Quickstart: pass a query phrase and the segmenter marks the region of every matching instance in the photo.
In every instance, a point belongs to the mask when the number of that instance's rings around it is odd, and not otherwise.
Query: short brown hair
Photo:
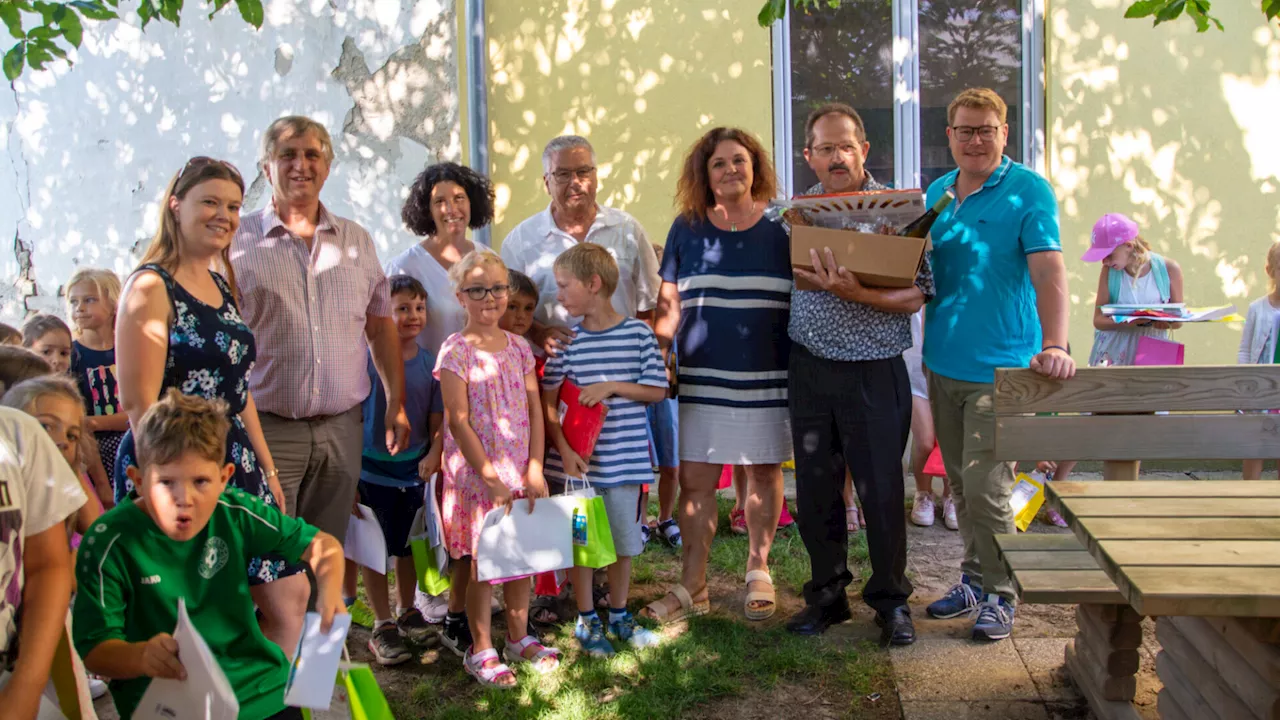
[[[615,259],[602,245],[582,241],[560,254],[554,262],[554,269],[566,271],[585,284],[590,282],[593,276],[599,276],[602,283],[601,293],[611,298],[619,281],[619,270]]]
[[[0,393],[22,381],[31,378],[52,373],[54,369],[46,359],[27,348],[9,345],[0,345]]]
[[[73,337],[70,329],[62,319],[53,314],[41,314],[33,317],[25,322],[22,329],[23,341],[23,346],[30,349],[39,339],[52,332],[65,332],[68,337]]]
[[[827,103],[817,108],[809,114],[805,124],[806,142],[805,147],[811,149],[815,138],[813,129],[817,121],[826,115],[837,114],[846,116],[854,122],[856,136],[859,142],[866,142],[865,125],[858,112],[852,107],[843,103]]]
[[[995,91],[988,88],[968,88],[959,93],[948,106],[947,116],[949,125],[953,124],[957,109],[961,107],[978,110],[988,110],[996,113],[1001,124],[1005,124],[1007,120],[1007,105]]]
[[[0,323],[0,345],[21,345],[22,341],[22,333],[17,329],[4,323]]]
[[[171,463],[187,453],[193,453],[203,459],[222,464],[226,458],[226,442],[230,424],[227,415],[229,407],[223,399],[205,399],[197,396],[183,395],[177,388],[170,388],[164,396],[147,410],[135,430],[135,450],[138,467],[141,471],[152,465]]]
[[[717,127],[704,134],[690,149],[686,156],[677,186],[675,204],[684,218],[692,222],[707,220],[709,209],[716,204],[709,182],[709,174],[706,167],[717,146],[723,141],[733,141],[743,146],[751,157],[753,170],[753,182],[750,190],[752,198],[758,200],[768,200],[773,198],[776,192],[776,180],[773,165],[765,148],[755,136],[744,130],[736,128]]]

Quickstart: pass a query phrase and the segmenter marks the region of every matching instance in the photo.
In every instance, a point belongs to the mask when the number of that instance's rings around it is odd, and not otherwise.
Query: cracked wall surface
[[[193,155],[212,155],[235,163],[247,181],[245,211],[264,206],[271,190],[256,161],[262,131],[275,117],[303,113],[325,124],[333,137],[336,157],[322,199],[331,210],[360,222],[370,231],[384,260],[416,241],[400,224],[400,206],[409,184],[425,164],[461,157],[454,3],[435,0],[266,0],[264,26],[257,32],[228,10],[209,21],[198,6],[188,8],[179,29],[155,22],[143,33],[134,19],[88,24],[73,67],[61,62],[40,73],[29,71],[0,96],[0,145],[7,155],[0,168],[0,321],[16,324],[33,311],[61,311],[61,284],[79,266],[107,267],[124,276],[132,270],[156,228],[159,197],[170,178]]]

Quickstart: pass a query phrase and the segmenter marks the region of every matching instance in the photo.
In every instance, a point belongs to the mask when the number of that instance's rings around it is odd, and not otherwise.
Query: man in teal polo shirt
[[[1076,368],[1066,349],[1068,321],[1067,275],[1060,248],[1057,201],[1047,180],[1002,154],[1008,138],[1007,106],[994,91],[983,88],[963,90],[948,107],[948,138],[957,169],[934,182],[927,191],[927,207],[949,190],[957,197],[931,228],[936,296],[926,310],[924,356],[938,441],[952,485],[965,552],[960,582],[927,609],[932,618],[950,618],[976,613],[973,638],[998,641],[1011,635],[1016,599],[1014,584],[999,559],[994,535],[1016,532],[1010,502],[1014,464],[995,460],[994,369],[1026,366],[1049,377],[1068,379]]]

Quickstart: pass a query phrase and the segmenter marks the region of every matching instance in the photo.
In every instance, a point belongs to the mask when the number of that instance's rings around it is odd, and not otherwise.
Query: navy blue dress
[[[77,383],[84,401],[86,416],[109,416],[122,412],[115,373],[116,365],[114,348],[104,351],[91,349],[78,342],[73,342],[73,350],[71,372]],[[123,433],[116,431],[101,431],[95,433],[103,469],[114,469],[118,449]]]
[[[256,348],[252,332],[241,317],[228,284],[220,274],[210,272],[221,292],[223,301],[220,307],[210,306],[189,293],[161,266],[150,264],[138,268],[154,272],[165,281],[172,310],[166,366],[160,396],[174,386],[184,394],[227,401],[231,426],[227,437],[226,462],[235,465],[235,472],[228,485],[254,495],[273,508],[278,504],[259,464],[240,414],[246,408],[249,397],[247,380],[256,359]],[[122,438],[115,465],[113,486],[118,504],[133,492],[133,486],[125,471],[136,463],[133,436],[130,429]],[[250,585],[262,584],[302,571],[301,565],[288,566],[282,558],[272,556],[252,559],[248,569]]]

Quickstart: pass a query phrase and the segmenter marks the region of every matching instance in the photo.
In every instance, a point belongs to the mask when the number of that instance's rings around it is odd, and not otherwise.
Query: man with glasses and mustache
[[[1000,560],[994,536],[1016,532],[1009,501],[1014,480],[1013,465],[994,458],[994,370],[1000,367],[1027,367],[1048,377],[1067,379],[1075,373],[1075,365],[1067,351],[1068,312],[1067,277],[1061,251],[1057,203],[1052,188],[1042,176],[1003,155],[1009,132],[1006,103],[992,89],[972,88],[962,92],[949,104],[947,137],[957,169],[931,183],[925,203],[933,203],[950,190],[957,200],[943,211],[931,230],[937,294],[925,315],[924,354],[938,442],[953,489],[964,550],[961,580],[927,609],[935,619],[977,614],[972,633],[973,639],[995,641],[1009,637],[1013,627],[1016,593],[1012,579]]]
[[[927,253],[912,287],[900,289],[868,288],[827,254],[812,254],[813,271],[795,269],[794,275],[818,285],[819,290],[793,290],[789,332],[792,342],[788,383],[792,433],[796,455],[797,505],[800,532],[811,561],[811,579],[804,587],[806,607],[786,624],[793,634],[816,635],[852,616],[844,589],[854,580],[847,564],[847,520],[843,491],[847,470],[851,470],[866,520],[872,576],[862,590],[862,599],[875,611],[884,644],[905,645],[914,642],[915,633],[907,603],[913,587],[905,575],[907,549],[902,458],[908,438],[912,408],[910,381],[902,353],[912,346],[911,316],[934,295],[932,273]],[[870,147],[860,115],[849,105],[834,103],[817,108],[807,119],[805,158],[820,180],[805,195],[887,189],[871,177],[864,164]],[[841,221],[839,227],[870,233],[879,229]],[[791,222],[809,224],[808,219],[789,212]]]
[[[567,329],[582,319],[570,316],[556,299],[557,290],[553,269],[554,260],[563,252],[581,242],[589,242],[606,247],[619,266],[619,282],[612,299],[614,307],[625,317],[649,320],[656,305],[660,281],[656,255],[641,224],[626,212],[597,204],[598,181],[595,154],[590,142],[579,136],[560,136],[548,142],[542,157],[544,170],[543,181],[551,200],[547,209],[524,220],[504,239],[500,254],[507,267],[529,276],[540,290],[531,337],[546,353],[554,355],[572,337]]]

